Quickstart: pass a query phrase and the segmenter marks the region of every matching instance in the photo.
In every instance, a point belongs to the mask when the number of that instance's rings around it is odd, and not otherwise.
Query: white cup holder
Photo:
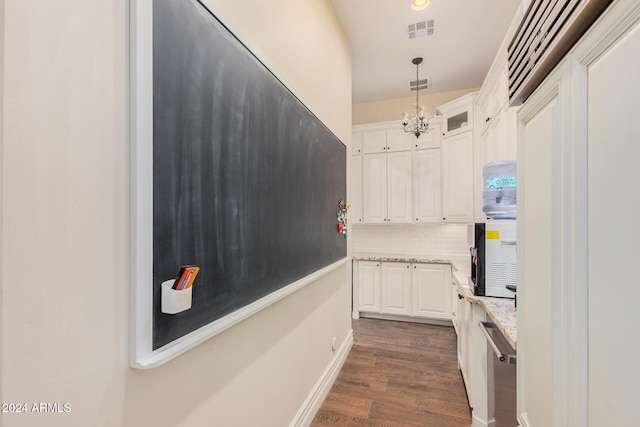
[[[181,290],[172,289],[175,279],[165,281],[161,285],[161,312],[168,314],[176,314],[191,308],[192,302],[192,287]]]

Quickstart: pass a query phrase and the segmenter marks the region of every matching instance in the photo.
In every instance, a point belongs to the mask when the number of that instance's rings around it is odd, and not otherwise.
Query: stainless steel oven
[[[493,417],[495,421],[494,427],[514,427],[518,425],[516,411],[516,352],[507,341],[493,322],[480,322],[479,326],[487,341],[487,374],[489,409],[489,421]]]

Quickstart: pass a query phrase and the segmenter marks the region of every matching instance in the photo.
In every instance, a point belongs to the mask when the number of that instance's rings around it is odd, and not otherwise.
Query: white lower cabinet
[[[362,313],[372,313],[403,316],[407,317],[444,320],[451,320],[451,267],[447,264],[438,264],[368,261],[358,261],[357,283],[354,283],[354,294],[358,295],[358,311]]]
[[[411,313],[413,316],[437,319],[443,319],[447,320],[451,319],[451,293],[449,284],[451,281],[451,268],[447,265],[419,264],[415,263],[411,272],[411,290],[412,300]]]
[[[461,371],[468,394],[469,394],[469,366],[468,362],[469,358],[469,338],[471,315],[471,303],[469,302],[464,298],[457,298],[458,333],[457,339],[458,364]]]
[[[359,261],[358,266],[358,300],[359,310],[363,312],[380,312],[380,262],[376,261]]]
[[[381,312],[387,314],[410,315],[411,267],[411,263],[403,263],[387,262],[382,264],[381,293],[382,297],[381,302]]]

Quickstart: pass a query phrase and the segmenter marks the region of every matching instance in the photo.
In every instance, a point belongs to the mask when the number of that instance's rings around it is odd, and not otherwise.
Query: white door
[[[410,291],[411,271],[409,263],[405,263],[383,262],[382,267],[382,313],[391,314],[406,315],[410,315]]]

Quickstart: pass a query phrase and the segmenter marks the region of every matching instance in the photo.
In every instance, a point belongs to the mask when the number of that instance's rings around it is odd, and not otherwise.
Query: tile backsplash
[[[456,270],[468,277],[470,270],[469,245],[467,241],[467,224],[445,224],[435,223],[433,224],[404,224],[382,225],[358,225],[350,227],[349,234],[352,253],[367,253],[393,255],[408,255],[436,259],[446,259],[452,262]]]

